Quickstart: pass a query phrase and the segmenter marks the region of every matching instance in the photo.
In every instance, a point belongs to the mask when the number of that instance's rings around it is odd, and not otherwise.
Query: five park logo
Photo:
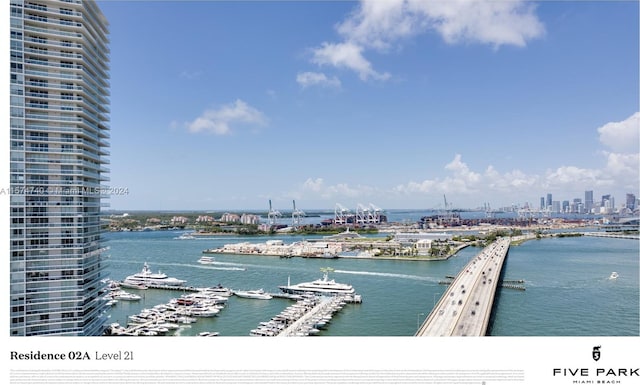
[[[600,358],[601,355],[600,350],[601,346],[594,346],[593,349],[592,354],[593,360],[597,362]]]
[[[555,367],[552,371],[554,378],[564,378],[571,381],[568,383],[575,384],[637,384],[640,379],[640,367],[581,367],[559,368]],[[601,345],[592,347],[591,354],[593,360],[597,362],[602,358]]]

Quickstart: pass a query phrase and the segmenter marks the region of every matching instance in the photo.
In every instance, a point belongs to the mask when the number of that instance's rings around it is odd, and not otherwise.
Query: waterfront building
[[[430,255],[431,250],[433,242],[433,240],[431,239],[419,239],[415,244],[417,250],[417,254],[422,256],[426,255]]]
[[[542,197],[540,199],[540,211],[541,211],[545,210],[546,206],[545,203],[545,199],[546,198]]]
[[[451,241],[453,237],[452,234],[444,233],[420,232],[418,233],[396,233],[394,236],[394,240],[401,244],[413,244],[421,240],[435,241],[442,242]]]
[[[240,218],[241,218],[238,214],[230,213],[224,213],[221,217],[220,221],[223,222],[231,223],[240,222]]]
[[[553,203],[552,198],[552,194],[550,193],[548,193],[546,199],[546,208],[549,209],[551,208]]]
[[[256,225],[260,224],[260,218],[258,215],[252,214],[243,213],[239,221],[243,224],[251,224]]]
[[[38,1],[10,0],[10,286],[10,336],[56,335],[67,336],[101,335],[105,324],[106,301],[102,299],[101,291],[104,287],[105,261],[101,225],[101,207],[105,204],[107,175],[109,127],[109,71],[108,22],[94,1],[80,0],[54,0]]]
[[[173,216],[171,220],[171,224],[181,224],[183,225],[188,223],[189,222],[189,218],[182,216]]]
[[[215,221],[216,220],[212,217],[207,215],[201,215],[196,219],[196,223],[210,223]]]

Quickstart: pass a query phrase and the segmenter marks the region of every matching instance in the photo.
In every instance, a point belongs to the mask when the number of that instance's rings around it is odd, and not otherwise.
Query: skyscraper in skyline
[[[108,22],[94,1],[82,0],[54,0],[38,1],[10,0],[10,190],[10,336],[56,335],[99,335],[103,331],[105,303],[100,294],[105,266],[100,215],[108,162],[109,114],[109,71]]]
[[[626,200],[625,204],[628,209],[633,211],[636,207],[636,197],[635,195],[631,193],[627,193],[626,196]]]
[[[585,210],[588,214],[593,208],[593,202],[594,204],[593,197],[593,191],[591,190],[587,190],[586,192],[585,190],[584,207]]]

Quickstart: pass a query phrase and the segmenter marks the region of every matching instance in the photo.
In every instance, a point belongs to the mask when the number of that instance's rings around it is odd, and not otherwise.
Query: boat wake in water
[[[364,275],[377,276],[399,278],[424,281],[438,283],[439,279],[431,277],[427,277],[411,275],[403,274],[388,273],[378,272],[358,271],[338,270],[333,271],[336,273],[350,274],[357,275]]]
[[[246,269],[242,267],[225,267],[201,266],[197,266],[198,268],[214,270],[218,270],[237,271],[245,271]]]
[[[171,263],[169,264],[165,264],[168,265],[186,267],[193,267],[203,269],[220,270],[239,271],[243,271],[247,269],[243,267],[216,267],[212,266],[211,267],[212,263],[205,265],[182,264],[180,263]],[[235,264],[238,266],[242,266],[243,265]]]

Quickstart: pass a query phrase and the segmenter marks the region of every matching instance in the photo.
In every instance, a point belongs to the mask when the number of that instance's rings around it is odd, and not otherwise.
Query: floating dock
[[[251,330],[250,335],[253,336],[285,337],[294,336],[308,336],[318,334],[330,321],[333,315],[344,307],[349,299],[344,296],[335,296],[329,297],[325,296],[305,295],[293,305],[284,310],[279,314],[273,317],[268,322],[261,322],[258,328]]]

